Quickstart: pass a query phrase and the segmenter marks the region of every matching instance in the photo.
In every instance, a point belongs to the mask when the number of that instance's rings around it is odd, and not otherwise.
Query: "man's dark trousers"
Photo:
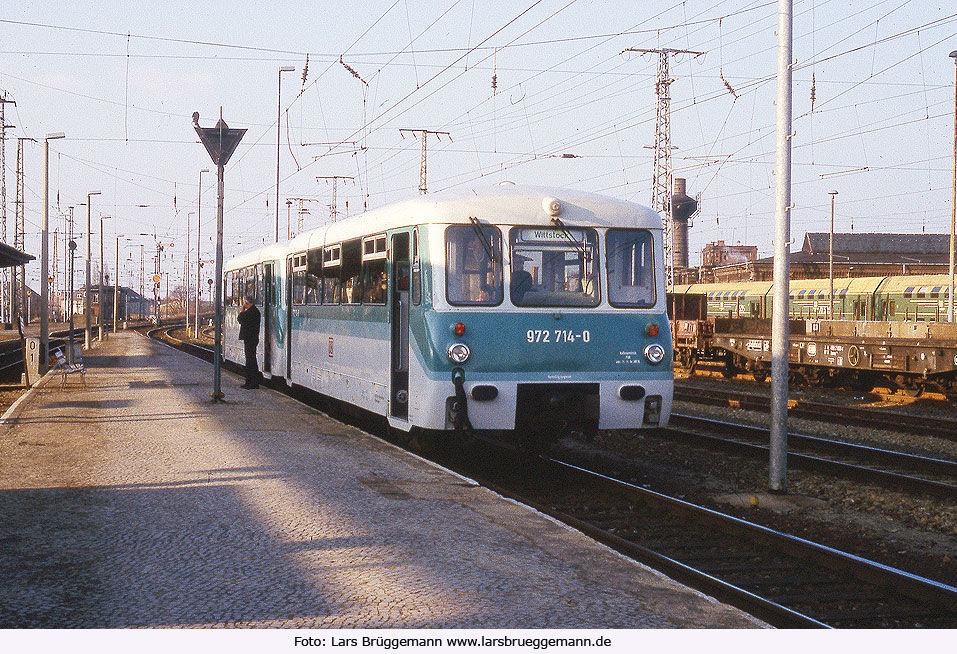
[[[244,345],[246,366],[245,377],[245,386],[250,387],[256,387],[259,385],[260,377],[257,360],[256,353],[259,341],[245,340]]]

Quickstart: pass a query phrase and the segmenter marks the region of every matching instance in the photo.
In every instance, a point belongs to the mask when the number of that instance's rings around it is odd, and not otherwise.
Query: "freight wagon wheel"
[[[765,382],[769,375],[769,370],[764,366],[760,365],[756,365],[751,372],[753,378],[756,382],[761,383]]]
[[[682,349],[683,350],[677,350],[677,360],[681,367],[687,369],[689,368],[689,362],[690,356],[686,350]]]
[[[725,366],[722,370],[721,373],[724,378],[730,379],[736,376],[738,372],[738,370],[734,363],[734,355],[729,353],[725,358]]]
[[[919,397],[923,395],[925,391],[925,386],[923,383],[919,383],[912,386],[906,386],[902,388],[905,395],[909,397],[915,398]]]
[[[862,372],[854,376],[850,381],[850,388],[855,391],[860,392],[871,392],[875,386],[875,381],[872,376]]]

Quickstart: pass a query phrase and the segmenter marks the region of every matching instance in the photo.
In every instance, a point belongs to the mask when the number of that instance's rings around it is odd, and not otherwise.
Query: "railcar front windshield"
[[[520,307],[594,307],[600,303],[599,273],[599,255],[597,247],[597,235],[594,229],[567,228],[516,227],[511,230],[511,267],[510,294],[513,305]]]
[[[448,227],[446,231],[446,288],[449,302],[454,305],[465,305],[492,306],[501,304],[503,297],[502,262],[502,237],[498,229],[492,226],[475,223],[471,225],[456,225]]]

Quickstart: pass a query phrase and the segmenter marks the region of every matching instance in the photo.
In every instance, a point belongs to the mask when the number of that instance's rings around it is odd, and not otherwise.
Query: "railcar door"
[[[410,249],[410,234],[406,233],[393,234],[390,251],[392,273],[389,277],[391,290],[391,370],[390,413],[392,417],[407,420],[409,416],[409,361]]]
[[[292,341],[292,320],[293,298],[293,257],[289,256],[286,262],[286,270],[285,293],[284,306],[286,318],[285,323],[286,328],[285,335],[286,361],[286,372],[285,376],[287,383],[291,383]]]
[[[275,315],[274,267],[272,263],[266,263],[264,266],[264,277],[263,290],[264,294],[262,316],[264,323],[263,350],[263,362],[262,369],[264,373],[271,373],[271,358],[273,325],[272,325]]]

